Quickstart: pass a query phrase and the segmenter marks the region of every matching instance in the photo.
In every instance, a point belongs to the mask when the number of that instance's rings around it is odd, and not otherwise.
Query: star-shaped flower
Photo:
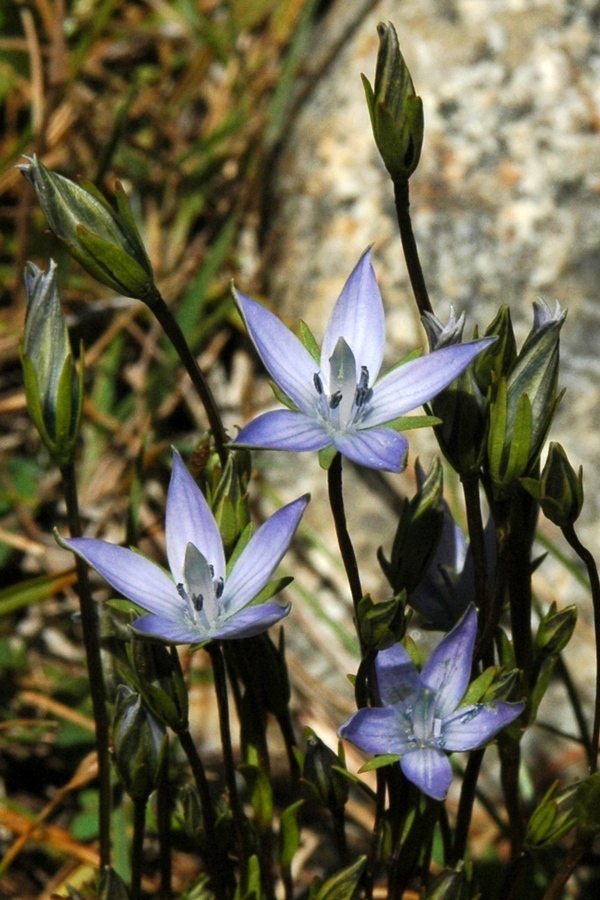
[[[236,300],[252,340],[265,366],[278,386],[289,399],[291,408],[264,413],[243,428],[234,443],[266,449],[313,451],[332,447],[358,464],[377,469],[398,472],[404,469],[408,446],[405,437],[396,430],[395,420],[428,401],[455,379],[491,341],[484,339],[445,348],[402,364],[377,381],[384,355],[385,335],[383,303],[371,263],[371,252],[367,249],[347,280],[327,325],[319,358],[317,350],[314,356],[276,316],[251,298],[235,292]]]
[[[210,640],[241,638],[261,633],[288,614],[290,607],[271,600],[257,605],[249,605],[268,582],[289,546],[309,499],[308,494],[280,509],[263,524],[251,538],[227,574],[222,540],[216,522],[203,495],[175,451],[166,509],[166,546],[171,575],[158,565],[135,552],[100,540],[81,538],[65,540],[65,544],[91,565],[117,590],[150,613],[137,619],[134,624],[135,631],[172,643],[202,643]]]
[[[380,652],[375,662],[379,692],[384,707],[360,709],[339,729],[340,735],[367,753],[398,755],[403,774],[427,795],[437,800],[444,800],[452,779],[452,770],[446,752],[472,750],[483,746],[522,713],[525,704],[500,701],[459,706],[469,683],[477,626],[476,610],[471,606],[453,630],[447,634],[434,651],[420,674],[401,643]]]

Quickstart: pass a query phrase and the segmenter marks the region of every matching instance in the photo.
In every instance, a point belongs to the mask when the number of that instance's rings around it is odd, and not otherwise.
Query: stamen
[[[313,375],[313,380],[315,388],[318,394],[322,395],[323,391],[323,387],[321,378],[318,372]]]
[[[184,587],[183,583],[178,583],[176,586],[178,593],[182,600],[183,600],[188,603],[188,597]]]
[[[195,609],[199,612],[203,609],[204,598],[202,594],[194,594],[192,597],[192,601]]]
[[[215,594],[217,600],[222,596],[224,587],[224,581],[223,577],[220,577],[217,582],[215,586]]]
[[[355,393],[354,402],[356,407],[359,408],[365,404],[372,397],[372,389],[368,387],[369,379],[368,367],[364,366],[361,366],[361,374]]]
[[[332,410],[338,408],[343,398],[343,395],[341,391],[337,391],[331,395],[329,401],[329,406]]]

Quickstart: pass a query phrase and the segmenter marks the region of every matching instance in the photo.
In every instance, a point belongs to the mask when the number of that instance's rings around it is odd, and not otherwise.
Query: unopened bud
[[[576,605],[570,605],[561,610],[557,610],[556,602],[553,602],[539,624],[535,642],[537,647],[544,656],[553,656],[561,652],[568,644],[574,631],[577,619],[577,609]]]
[[[406,181],[417,167],[422,148],[424,125],[422,99],[416,95],[412,79],[401,52],[396,31],[391,23],[380,23],[377,27],[380,43],[377,60],[374,88],[366,77],[362,76],[375,141],[388,172],[394,181]]]
[[[114,727],[114,758],[120,776],[126,791],[135,800],[145,800],[155,788],[166,751],[167,739],[165,729],[145,707],[141,695],[124,685],[120,685],[116,696]]]

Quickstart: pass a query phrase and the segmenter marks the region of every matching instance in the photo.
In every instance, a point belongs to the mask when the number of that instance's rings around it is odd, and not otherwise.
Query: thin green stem
[[[111,801],[109,743],[109,721],[106,705],[106,696],[101,656],[98,620],[90,586],[87,565],[76,555],[77,587],[80,607],[83,639],[88,670],[95,727],[96,748],[98,760],[99,798],[99,831],[100,865],[101,871],[110,865],[111,846],[110,841]],[[73,463],[69,463],[61,468],[69,528],[71,537],[81,537],[82,531],[79,510],[75,471]]]
[[[481,501],[478,475],[461,477],[464,496],[470,545],[474,566],[475,595],[476,605],[478,609],[480,622],[482,623],[488,620],[490,616],[491,598],[488,597],[487,584],[487,564],[483,522],[481,508]],[[493,661],[484,661],[484,665],[493,665]]]
[[[472,814],[476,793],[478,778],[485,751],[485,747],[470,752],[463,779],[456,821],[454,841],[450,865],[454,866],[465,856]]]
[[[243,896],[247,889],[248,879],[248,868],[249,850],[247,844],[244,816],[237,789],[230,724],[225,664],[220,644],[216,642],[212,642],[205,647],[211,659],[219,716],[221,743],[225,776],[228,789],[230,806],[240,854],[240,889]]]
[[[159,900],[170,900],[171,894],[172,867],[171,860],[171,794],[169,780],[169,745],[167,737],[166,750],[159,774],[157,789],[157,825],[159,845],[159,857],[160,881]]]
[[[363,595],[358,566],[356,556],[347,527],[343,495],[342,474],[342,459],[341,454],[337,453],[328,470],[328,492],[339,548],[349,584],[356,617],[358,614],[358,606]]]
[[[203,763],[188,729],[178,732],[178,737],[183,751],[187,757],[198,792],[201,806],[206,847],[205,863],[217,896],[229,897],[225,884],[225,871],[220,863],[224,861],[216,838],[215,825],[215,812]]]
[[[225,446],[227,439],[220,413],[211,391],[186,340],[183,332],[173,314],[156,288],[154,288],[151,297],[143,298],[156,317],[180,358],[193,384],[204,407],[214,439],[217,452],[222,465],[226,465],[227,451]]]
[[[573,526],[569,525],[562,529],[566,539],[584,563],[587,570],[592,597],[594,621],[596,660],[596,678],[595,709],[591,743],[591,752],[589,760],[591,773],[596,773],[598,766],[598,751],[600,739],[600,580],[597,567],[593,556],[589,550],[582,544],[577,535]]]
[[[141,892],[143,853],[143,846],[145,829],[147,798],[138,798],[133,801],[134,807],[133,838],[131,852],[131,871],[130,900],[140,900],[141,896]]]
[[[433,312],[424,278],[412,225],[410,214],[409,181],[407,180],[394,181],[394,194],[396,211],[402,244],[408,272],[416,302],[421,315],[425,312]]]

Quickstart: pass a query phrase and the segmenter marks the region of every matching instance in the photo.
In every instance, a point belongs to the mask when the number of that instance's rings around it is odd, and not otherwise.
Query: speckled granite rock
[[[410,182],[413,222],[434,309],[444,319],[451,305],[468,312],[470,324],[487,325],[502,302],[510,305],[519,341],[529,331],[535,295],[561,302],[569,311],[562,339],[562,385],[568,387],[552,436],[564,444],[574,464],[584,463],[587,501],[581,531],[597,554],[600,474],[600,365],[597,352],[600,319],[600,3],[581,0],[383,0],[363,22],[305,104],[288,137],[274,181],[279,213],[272,225],[268,293],[289,322],[304,318],[319,337],[341,286],[367,243],[375,242],[374,262],[386,304],[390,363],[424,340],[410,290],[396,224],[391,185],[375,148],[359,73],[373,77],[378,43],[376,24],[391,19],[425,107],[425,142],[420,166]],[[365,589],[381,595],[386,589],[373,554],[379,544],[390,547],[395,521],[388,504],[379,504],[357,473],[345,467],[349,522],[361,562]],[[257,454],[267,480],[289,499],[308,487],[314,496],[306,521],[322,532],[329,523],[324,476],[312,456],[274,455]],[[588,594],[549,559],[538,577],[537,590],[561,603],[580,602],[584,640],[577,643],[577,665],[589,698],[592,694],[594,669]],[[327,607],[327,616],[350,626],[345,580],[317,550],[313,562],[332,590],[317,593]],[[329,46],[359,5],[338,0],[314,36],[311,57]],[[427,464],[436,450],[431,434],[409,434],[413,459],[418,452]],[[399,492],[411,490],[410,471],[389,483]],[[265,386],[254,394],[255,402],[269,404],[270,394]],[[560,543],[558,531],[545,523],[549,536]],[[331,670],[328,677],[335,683],[342,673]]]

